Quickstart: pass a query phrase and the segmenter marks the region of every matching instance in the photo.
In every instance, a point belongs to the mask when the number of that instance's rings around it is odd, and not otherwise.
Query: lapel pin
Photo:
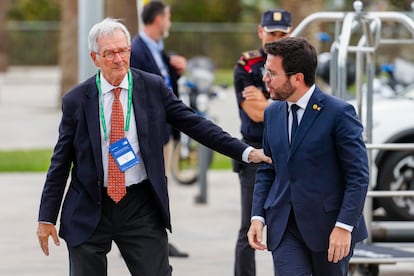
[[[313,107],[313,111],[314,110],[320,111],[321,109],[321,107],[316,104],[313,104],[312,109]]]

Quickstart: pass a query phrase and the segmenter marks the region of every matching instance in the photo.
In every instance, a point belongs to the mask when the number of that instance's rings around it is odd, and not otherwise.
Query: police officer
[[[291,29],[291,14],[285,10],[275,9],[266,11],[262,15],[261,22],[258,28],[258,37],[261,39],[262,45],[261,49],[243,52],[236,64],[234,70],[234,83],[241,123],[241,132],[243,141],[257,148],[261,148],[264,115],[264,111],[268,104],[269,95],[267,91],[265,83],[262,81],[266,54],[263,49],[265,44],[279,39],[288,35]],[[239,230],[235,253],[235,276],[253,276],[256,274],[255,263],[255,253],[248,243],[247,234],[250,225],[252,200],[257,164],[244,164],[233,162],[233,171],[238,172],[241,188],[241,225]]]

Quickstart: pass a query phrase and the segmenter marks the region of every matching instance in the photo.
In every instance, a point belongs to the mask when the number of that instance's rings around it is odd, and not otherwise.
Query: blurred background
[[[292,12],[293,27],[309,14],[320,11],[353,11],[352,5],[353,1],[347,0],[204,0],[198,0],[196,5],[192,0],[165,0],[172,8],[172,20],[173,24],[169,38],[165,40],[166,49],[179,53],[188,58],[200,55],[208,56],[215,62],[218,74],[217,79],[225,84],[232,84],[231,69],[242,52],[251,49],[256,49],[260,46],[257,34],[257,26],[263,11],[269,8],[283,8]],[[60,88],[62,94],[78,82],[78,22],[79,2],[88,0],[0,0],[0,72],[6,71],[9,66],[36,66],[40,65],[60,66],[62,75]],[[138,21],[137,2],[133,0],[104,0],[104,15],[123,19],[132,36],[139,30]],[[365,10],[388,11],[393,10],[411,12],[411,0],[363,0]],[[321,24],[308,31],[307,37],[322,50],[326,51],[323,39],[318,35],[326,28]],[[397,53],[402,58],[411,59],[410,50],[405,54],[394,49],[384,49],[384,60]],[[393,26],[387,26],[390,33],[400,32]],[[223,78],[220,73],[228,76]]]

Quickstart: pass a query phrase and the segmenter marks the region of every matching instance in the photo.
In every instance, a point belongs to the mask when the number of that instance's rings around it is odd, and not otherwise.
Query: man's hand
[[[249,244],[253,249],[260,250],[264,250],[267,248],[266,247],[262,242],[263,223],[261,221],[257,220],[252,220],[249,230],[247,234]]]
[[[172,67],[174,67],[178,75],[182,75],[185,71],[187,65],[187,61],[185,57],[178,55],[171,55],[169,60]]]
[[[331,262],[337,263],[340,261],[350,253],[351,237],[351,232],[345,229],[338,227],[334,227],[334,228],[331,233],[329,240],[328,257],[328,261]]]
[[[265,155],[263,151],[263,149],[254,149],[250,151],[248,158],[249,161],[253,163],[258,163],[263,162],[271,164],[272,162],[271,158]]]
[[[251,85],[250,86],[246,86],[242,92],[243,98],[246,100],[261,100],[267,102],[267,100],[266,98],[260,89],[255,86]]]
[[[55,226],[56,225],[44,223],[39,222],[37,232],[37,236],[42,250],[46,256],[49,256],[49,252],[48,241],[49,236],[52,236],[54,242],[56,246],[60,246],[60,243]]]

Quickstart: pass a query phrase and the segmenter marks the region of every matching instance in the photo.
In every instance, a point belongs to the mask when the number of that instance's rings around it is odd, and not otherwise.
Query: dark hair
[[[315,49],[307,40],[303,38],[291,37],[287,37],[281,39],[274,42],[268,43],[265,46],[266,52],[271,55],[278,56],[282,57],[282,65],[285,72],[303,73],[304,77],[304,81],[306,85],[310,86],[315,83],[315,76],[317,64],[317,54]]]
[[[141,18],[144,25],[147,25],[153,23],[155,19],[158,15],[164,14],[165,10],[168,6],[166,5],[161,1],[150,1],[150,2],[144,5],[141,15]]]

